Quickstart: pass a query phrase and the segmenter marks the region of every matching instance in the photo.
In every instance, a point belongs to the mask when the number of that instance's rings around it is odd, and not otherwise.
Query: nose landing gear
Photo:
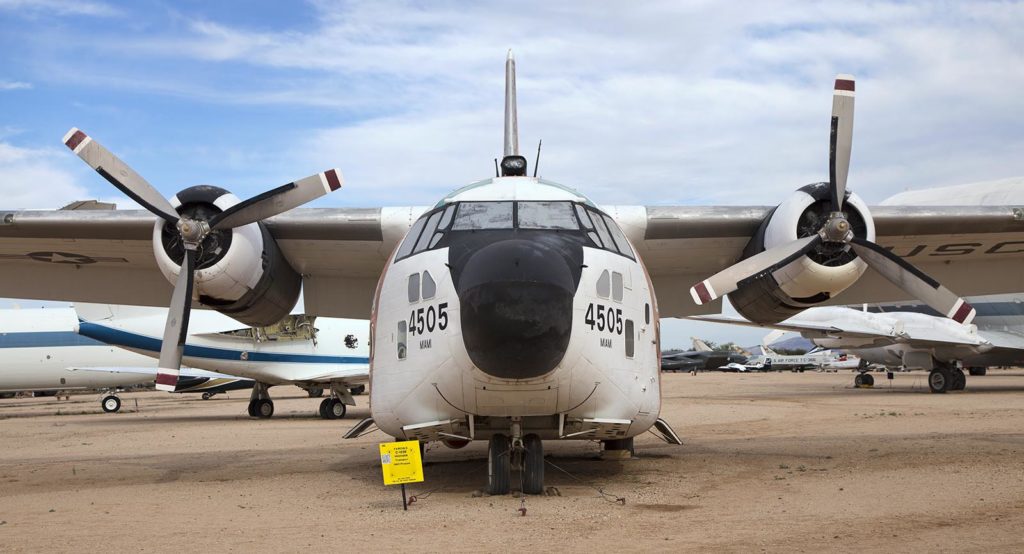
[[[510,438],[503,434],[494,434],[488,443],[488,474],[487,493],[491,495],[507,495],[511,489],[511,473],[513,469],[521,471],[522,493],[535,495],[544,493],[544,464],[542,439],[536,434],[528,434],[519,438]],[[512,431],[516,432],[519,428],[517,423]]]

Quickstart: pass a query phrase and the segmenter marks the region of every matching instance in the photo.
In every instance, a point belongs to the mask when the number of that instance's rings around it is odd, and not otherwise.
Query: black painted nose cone
[[[511,239],[489,245],[472,254],[461,271],[457,286],[464,342],[473,363],[489,375],[506,379],[527,379],[541,376],[553,370],[563,358],[571,335],[574,296],[576,285],[568,259],[559,249],[534,241]]]

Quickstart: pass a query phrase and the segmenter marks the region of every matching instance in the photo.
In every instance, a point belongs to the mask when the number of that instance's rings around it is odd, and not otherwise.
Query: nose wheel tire
[[[544,470],[543,447],[542,442],[539,436],[535,434],[529,434],[523,437],[523,493],[528,494],[542,494],[544,490]]]
[[[334,398],[326,398],[321,403],[319,409],[320,417],[324,419],[339,419],[344,417],[347,411],[347,407],[340,399]]]
[[[104,412],[109,413],[115,413],[119,411],[121,406],[121,400],[116,396],[112,395],[108,395],[102,399],[101,406]]]
[[[269,419],[274,414],[274,405],[272,400],[268,399],[259,399],[250,402],[249,407],[249,416],[261,419]]]
[[[488,474],[487,493],[491,495],[504,495],[510,493],[510,477],[511,467],[510,463],[511,443],[507,435],[497,434],[489,439],[488,450]]]
[[[201,396],[203,400],[208,400],[214,397],[214,393],[206,392],[201,395]]]

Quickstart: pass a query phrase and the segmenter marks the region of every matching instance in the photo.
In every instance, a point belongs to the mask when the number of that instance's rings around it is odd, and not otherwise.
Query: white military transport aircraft
[[[162,305],[171,297],[160,361],[159,386],[174,388],[190,306],[205,306],[255,326],[272,324],[289,313],[303,287],[306,314],[371,319],[370,389],[372,422],[363,422],[353,431],[373,425],[392,437],[461,445],[470,440],[489,440],[488,491],[507,493],[513,465],[523,471],[524,493],[541,493],[544,479],[543,440],[603,440],[608,448],[632,448],[632,438],[656,426],[669,440],[679,441],[668,425],[660,422],[659,318],[719,313],[723,294],[752,321],[778,322],[816,304],[896,300],[915,297],[959,321],[969,321],[973,310],[933,278],[966,295],[1021,290],[1022,274],[1002,268],[1018,267],[1024,254],[1024,222],[1017,207],[869,207],[846,189],[852,131],[854,81],[846,75],[836,80],[831,127],[829,182],[804,186],[776,207],[598,206],[576,190],[528,175],[526,159],[519,154],[513,58],[506,61],[505,145],[498,175],[456,190],[430,208],[292,209],[342,186],[340,173],[333,170],[286,185],[243,202],[222,189],[206,186],[186,188],[169,201],[127,165],[78,128],[68,133],[64,143],[101,175],[150,211],[0,211],[0,296]],[[899,251],[919,246],[926,252],[917,268],[882,247]],[[981,245],[968,256],[944,256],[966,240]]]

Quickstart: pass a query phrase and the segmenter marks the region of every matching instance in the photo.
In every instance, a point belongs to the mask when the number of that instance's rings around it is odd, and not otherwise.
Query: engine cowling
[[[274,324],[290,313],[297,301],[301,288],[301,277],[290,265],[263,223],[254,223],[237,228],[212,231],[203,241],[198,252],[194,287],[202,304],[248,325],[263,326]],[[206,220],[240,202],[236,196],[221,188],[207,185],[187,188],[171,199],[171,203],[178,213],[191,218]],[[172,284],[176,281],[184,255],[184,249],[179,233],[161,218],[155,225],[153,237],[154,252],[159,269]]]
[[[741,283],[737,290],[729,294],[730,302],[739,313],[748,319],[760,323],[777,323],[802,311],[826,301],[855,283],[868,267],[850,248],[841,249],[827,243],[772,273],[760,274]],[[800,188],[769,214],[745,248],[743,254],[744,259],[768,249],[817,233],[829,216],[830,211],[828,183],[816,183]],[[855,236],[874,242],[876,229],[867,206],[856,194],[847,192],[843,208]]]

